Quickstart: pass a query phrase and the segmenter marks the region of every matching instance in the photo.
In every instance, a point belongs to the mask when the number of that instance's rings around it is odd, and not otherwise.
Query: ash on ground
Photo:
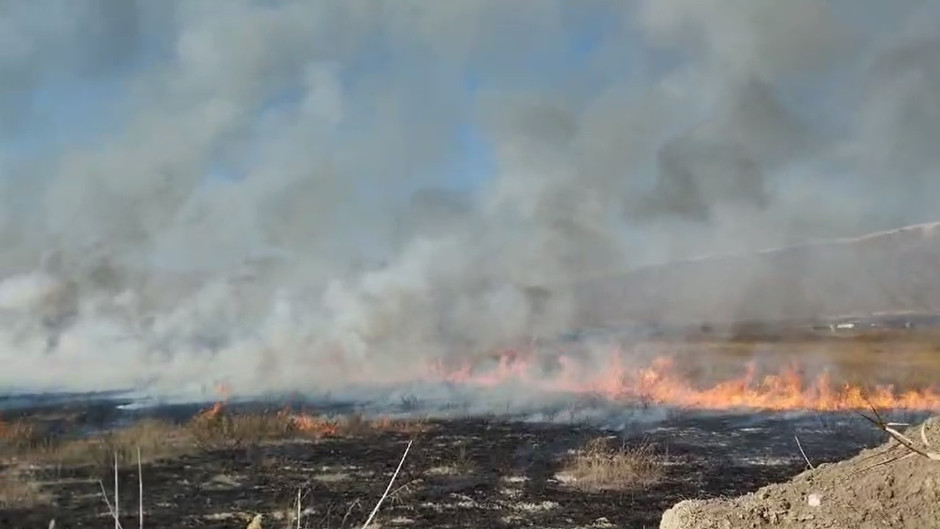
[[[675,413],[657,422],[606,421],[577,423],[524,421],[495,417],[429,420],[421,434],[376,430],[356,435],[292,442],[279,442],[205,451],[143,464],[146,525],[154,527],[241,527],[259,513],[268,521],[265,527],[281,527],[294,511],[297,491],[302,490],[301,513],[311,527],[349,527],[361,524],[388,483],[408,441],[415,442],[390,495],[377,520],[381,527],[435,528],[452,527],[656,527],[665,511],[683,499],[728,497],[749,493],[769,484],[784,481],[807,468],[795,439],[815,464],[838,461],[882,440],[879,432],[852,413]],[[26,474],[50,501],[28,508],[2,509],[0,527],[46,527],[54,517],[57,527],[98,527],[109,521],[98,480],[112,488],[111,467],[30,466]],[[620,489],[583,487],[567,478],[564,471],[574,455],[598,438],[608,438],[614,448],[630,455],[638,447],[648,448],[660,470],[655,480]],[[120,504],[125,529],[136,527],[138,477],[135,465],[123,465],[120,472]],[[821,490],[823,505],[831,493]]]

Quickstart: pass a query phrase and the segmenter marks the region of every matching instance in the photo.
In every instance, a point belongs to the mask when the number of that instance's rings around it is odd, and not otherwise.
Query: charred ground
[[[560,399],[558,408],[510,415],[509,406],[499,415],[480,417],[460,407],[433,407],[434,403],[403,397],[390,403],[337,400],[229,403],[208,421],[204,405],[160,406],[136,411],[127,409],[120,395],[71,396],[39,395],[0,399],[0,527],[45,528],[53,518],[58,528],[111,526],[101,487],[113,498],[112,457],[120,454],[120,510],[124,529],[137,527],[137,446],[143,454],[145,527],[242,528],[255,514],[264,514],[264,528],[288,527],[301,490],[302,527],[335,529],[361,526],[388,483],[409,440],[414,444],[376,521],[381,527],[429,528],[458,527],[657,527],[663,512],[681,500],[732,497],[789,479],[808,468],[796,440],[814,465],[841,460],[884,442],[884,435],[855,413],[680,410],[587,396]],[[847,382],[896,384],[899,389],[927,386],[937,379],[936,332],[870,330],[853,335],[829,334],[827,339],[731,340],[712,337],[652,343],[651,354],[673,356],[692,380],[727,379],[756,357],[771,367],[795,361],[807,365],[810,376],[822,365]],[[915,423],[927,413],[894,413],[890,420]],[[283,413],[284,405],[302,415],[303,422]],[[386,420],[375,415],[387,412],[406,419]]]
[[[839,460],[882,439],[850,414],[673,414],[661,423],[632,425],[618,432],[585,425],[532,423],[493,418],[475,418],[394,422],[346,418],[332,424],[344,426],[325,435],[307,436],[282,426],[274,414],[265,419],[244,417],[244,428],[267,431],[266,436],[251,437],[236,433],[228,439],[205,438],[202,442],[146,462],[146,451],[165,451],[172,435],[158,431],[145,434],[166,439],[145,449],[143,470],[145,523],[151,527],[244,527],[255,513],[265,515],[264,527],[287,527],[300,489],[304,526],[329,528],[352,527],[362,523],[388,483],[408,441],[415,441],[377,521],[382,527],[657,527],[663,511],[682,499],[738,495],[794,476],[807,467],[793,439],[796,434],[814,463]],[[114,483],[107,455],[117,444],[98,450],[98,458],[83,459],[81,454],[62,457],[62,450],[39,446],[6,458],[4,474],[28,484],[36,495],[35,502],[2,509],[0,527],[46,527],[52,518],[58,527],[98,527],[110,523],[99,480],[111,496]],[[600,490],[565,477],[585,446],[597,446],[598,438],[607,438],[611,457],[643,447],[656,471],[651,478]],[[120,510],[125,528],[137,527],[137,471],[134,459],[124,453],[120,474]],[[166,427],[190,432],[193,422]],[[141,444],[140,438],[127,438],[124,443]]]

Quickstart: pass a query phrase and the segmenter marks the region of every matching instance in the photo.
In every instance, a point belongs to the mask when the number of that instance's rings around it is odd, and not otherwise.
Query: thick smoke
[[[940,32],[937,2],[741,1],[658,0],[569,3],[555,0],[414,2],[243,0],[149,2],[72,0],[49,3],[7,2],[0,9],[0,134],[18,141],[45,133],[43,146],[0,150],[0,272],[0,389],[146,389],[167,394],[226,380],[235,392],[299,390],[415,378],[434,360],[474,354],[534,336],[550,336],[580,325],[587,308],[571,285],[653,262],[856,234],[922,220],[935,211],[940,123]],[[87,133],[54,135],[57,116],[40,106],[47,86],[72,86],[97,95]],[[466,150],[466,127],[478,129],[484,149],[471,152],[474,185],[454,185]]]

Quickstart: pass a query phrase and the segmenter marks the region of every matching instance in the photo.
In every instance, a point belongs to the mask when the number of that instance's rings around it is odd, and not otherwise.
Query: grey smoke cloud
[[[866,231],[919,220],[933,211],[927,192],[935,188],[938,89],[940,28],[925,22],[936,3],[819,2],[648,0],[631,2],[469,1],[396,3],[225,0],[145,3],[86,0],[40,4],[8,2],[0,27],[0,129],[14,135],[40,111],[22,103],[46,80],[124,78],[128,96],[112,103],[117,130],[88,142],[70,142],[41,155],[2,160],[0,227],[5,278],[0,285],[0,385],[54,388],[152,387],[156,391],[178,391],[224,377],[240,392],[318,387],[419,373],[425,361],[479,352],[532,335],[550,335],[579,324],[584,309],[567,288],[582,279],[706,252],[736,251]],[[470,122],[492,146],[497,172],[473,193],[449,191],[440,176],[460,153],[459,130]],[[574,76],[552,76],[576,56],[565,51],[568,39],[593,16],[613,27]],[[465,89],[470,70],[481,85],[477,94]],[[877,8],[893,16],[858,17]],[[205,180],[221,167],[229,178]]]
[[[832,2],[800,0],[783,4],[770,0],[721,2],[717,1],[672,0],[667,2],[641,1],[641,15],[650,39],[655,43],[686,48],[707,68],[718,70],[723,77],[743,79],[754,77],[767,82],[789,75],[801,75],[830,68],[832,63],[845,48],[851,36],[841,19],[847,14],[843,11],[834,11]]]
[[[140,39],[138,23],[140,16],[136,3],[117,0],[79,0],[75,2],[55,0],[42,6],[31,5],[26,2],[9,1],[0,4],[0,104],[0,132],[9,137],[17,132],[25,120],[34,118],[31,112],[31,92],[45,80],[60,78],[65,75],[76,75],[83,78],[107,75],[127,65],[138,48]]]

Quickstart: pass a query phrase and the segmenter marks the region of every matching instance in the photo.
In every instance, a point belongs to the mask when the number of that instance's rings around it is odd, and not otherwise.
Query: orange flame
[[[789,367],[776,373],[759,377],[752,363],[743,375],[705,387],[698,387],[688,378],[679,373],[671,358],[658,358],[645,367],[628,368],[618,355],[611,355],[603,366],[590,368],[564,355],[555,358],[557,368],[551,373],[540,372],[534,362],[534,353],[499,354],[495,367],[482,371],[468,362],[448,369],[439,363],[432,369],[434,378],[450,382],[485,387],[507,384],[518,384],[544,391],[599,395],[611,400],[645,403],[692,409],[734,409],[839,411],[868,409],[872,406],[885,409],[940,410],[940,394],[933,388],[898,392],[891,385],[880,385],[868,390],[860,386],[834,383],[826,371],[807,381],[797,367]]]
[[[334,423],[322,418],[306,413],[291,413],[285,410],[280,412],[288,417],[294,427],[299,431],[309,435],[314,435],[319,437],[330,436],[338,435],[338,426]]]
[[[213,404],[214,405],[203,413],[209,417],[214,417],[218,416],[221,412],[223,408],[223,402],[218,401]]]
[[[216,401],[211,408],[207,408],[198,414],[197,417],[203,419],[212,419],[219,416],[223,410],[225,401],[227,401],[230,391],[229,386],[223,382],[215,384],[215,391],[218,395],[220,400]]]

